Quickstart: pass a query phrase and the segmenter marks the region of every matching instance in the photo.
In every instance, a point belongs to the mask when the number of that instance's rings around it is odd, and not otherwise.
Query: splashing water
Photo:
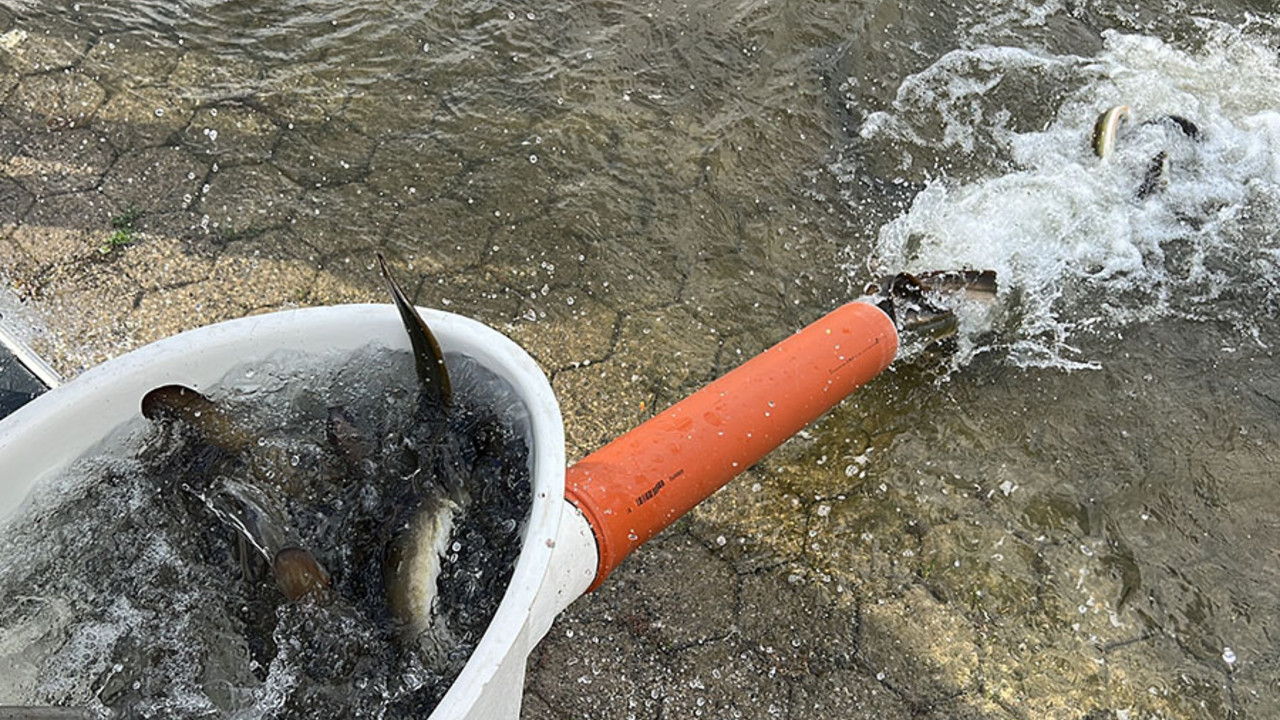
[[[505,382],[467,357],[449,356],[456,390],[450,431],[467,436],[479,457],[469,478],[424,477],[426,453],[443,439],[415,433],[423,419],[414,414],[418,388],[395,379],[414,377],[411,355],[370,346],[351,354],[319,359],[289,352],[231,370],[216,392],[219,404],[259,437],[250,453],[279,449],[293,467],[277,487],[253,474],[236,475],[279,502],[290,530],[321,559],[333,577],[331,603],[286,602],[270,578],[252,570],[259,555],[237,544],[236,535],[207,508],[201,487],[218,481],[206,444],[192,441],[189,428],[133,420],[59,476],[42,480],[24,510],[0,525],[0,595],[12,600],[0,609],[0,703],[84,706],[104,716],[219,716],[244,718],[338,716],[427,717],[461,670],[497,609],[515,562],[529,498],[527,411]],[[449,481],[463,485],[471,505],[454,520],[451,547],[439,576],[435,610],[455,641],[438,653],[423,650],[390,618],[383,591],[386,536],[398,528],[388,520],[413,511],[416,496]],[[367,453],[354,461],[324,442],[326,417],[335,405],[359,420]]]
[[[916,182],[920,189],[905,211],[882,227],[867,262],[872,273],[963,267],[996,269],[1001,285],[1000,307],[990,318],[969,313],[961,363],[980,352],[1001,351],[1014,365],[1077,369],[1097,366],[1078,345],[1085,333],[1119,332],[1125,324],[1167,317],[1228,319],[1245,335],[1263,345],[1254,321],[1276,310],[1280,243],[1274,228],[1280,215],[1280,88],[1280,63],[1270,40],[1257,30],[1201,21],[1207,38],[1192,50],[1149,37],[1107,32],[1100,57],[1054,56],[1016,48],[983,47],[953,51],[901,84],[891,110],[866,116],[859,141],[897,152],[894,182]],[[1042,129],[1021,129],[1000,88],[1071,85]],[[1093,155],[1089,139],[1097,113],[1118,103],[1132,107],[1134,116],[1120,134],[1114,155],[1104,160]],[[1137,193],[1151,159],[1163,149],[1169,156],[1168,188],[1143,199]],[[948,153],[946,161],[909,178],[918,157]],[[1193,139],[1166,118],[1172,114],[1192,121],[1201,132]],[[1028,114],[1043,113],[1046,97],[1030,94]],[[867,269],[860,260],[848,263],[850,276],[864,276]],[[856,172],[837,163],[832,170],[844,176]]]

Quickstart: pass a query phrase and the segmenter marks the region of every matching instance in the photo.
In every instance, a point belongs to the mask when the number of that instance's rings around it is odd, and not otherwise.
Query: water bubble
[[[155,116],[159,118],[164,116],[165,112],[163,108],[156,108],[154,112]]]
[[[535,154],[531,154],[529,157],[529,162],[532,164],[536,164],[538,161],[538,156]]]

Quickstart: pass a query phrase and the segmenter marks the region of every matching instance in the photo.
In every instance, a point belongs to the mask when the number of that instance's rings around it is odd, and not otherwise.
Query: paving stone
[[[198,327],[244,316],[257,304],[252,298],[242,297],[240,292],[230,292],[227,284],[198,282],[190,284],[146,292],[129,312],[125,323],[138,343],[143,344]],[[216,295],[211,290],[219,291]]]
[[[231,240],[222,246],[222,255],[236,255],[248,258],[275,260],[296,260],[314,267],[318,266],[318,255],[315,248],[302,240],[289,228],[278,228],[251,236]]]
[[[530,293],[552,285],[575,289],[582,281],[587,249],[585,241],[571,231],[552,213],[511,223],[504,223],[492,226],[485,252],[484,263],[498,273],[507,278],[511,284]]]
[[[611,574],[606,583],[613,584],[622,611],[629,615],[628,624],[642,640],[667,653],[725,638],[731,634],[738,597],[738,579],[726,562],[716,557],[692,537],[671,527],[633,553]]]
[[[96,187],[116,157],[114,151],[104,138],[89,129],[77,129],[59,132],[40,132],[30,135],[3,167],[3,173],[37,196],[80,191]]]
[[[559,716],[555,712],[547,703],[534,693],[526,692],[523,697],[520,713],[519,717],[523,720],[558,720]]]
[[[375,189],[400,202],[407,202],[415,198],[437,198],[448,189],[464,167],[462,157],[433,136],[396,139],[385,142],[377,147],[372,158],[368,183]]]
[[[659,400],[667,404],[674,403],[712,378],[719,347],[718,337],[684,306],[674,305],[666,308],[631,313],[623,319],[617,342],[617,351],[624,368],[630,370],[651,387]]]
[[[145,236],[162,238],[175,241],[180,245],[184,252],[208,258],[216,257],[225,245],[223,236],[210,232],[206,218],[196,212],[179,210],[168,212],[143,212],[134,220],[134,226],[139,233]]]
[[[207,280],[213,274],[215,262],[213,258],[188,252],[180,239],[168,233],[155,232],[154,226],[142,232],[142,240],[122,252],[117,262],[122,271],[128,274],[146,293],[176,286],[200,283]]]
[[[181,134],[181,142],[192,152],[211,158],[225,168],[240,164],[255,164],[267,161],[279,139],[280,129],[268,115],[247,106],[235,104],[227,104],[219,106],[199,108]]]
[[[209,281],[212,287],[208,288],[210,292],[231,296],[245,304],[249,311],[272,311],[299,304],[303,301],[314,285],[317,269],[309,263],[292,259],[277,259],[257,258],[236,253],[225,253],[215,261]]]
[[[1237,687],[1234,701],[1226,664],[1217,657],[1212,668],[1190,658],[1185,650],[1166,637],[1155,636],[1149,639],[1114,649],[1105,655],[1105,674],[1100,682],[1105,688],[1099,699],[1074,688],[1059,688],[1060,683],[1033,683],[1031,672],[1022,692],[1052,691],[1042,702],[1046,706],[1055,701],[1069,707],[1073,699],[1078,707],[1111,710],[1128,710],[1130,717],[1166,717],[1193,720],[1206,720],[1232,717],[1239,708],[1238,704],[1242,697]],[[1077,675],[1076,668],[1064,668],[1062,676],[1069,680]],[[1028,665],[1038,672],[1043,666],[1038,655]],[[1097,685],[1087,679],[1081,686],[1091,690]],[[1275,675],[1270,675],[1267,680],[1274,686]],[[1026,706],[1034,710],[1039,702]]]
[[[167,144],[190,122],[194,111],[194,103],[175,94],[170,87],[145,87],[115,92],[98,111],[94,124],[121,152]]]
[[[780,327],[767,327],[746,331],[737,331],[729,330],[727,334],[722,334],[723,339],[715,363],[717,377],[724,375],[787,337],[787,331]]]
[[[897,592],[915,582],[924,572],[925,565],[921,561],[920,529],[911,516],[902,511],[903,498],[891,489],[876,486],[848,494],[824,496],[817,500],[806,497],[804,520],[806,561],[817,571],[832,578],[838,585],[850,588],[862,586],[866,582],[874,582],[874,586],[862,587],[860,592],[879,596]],[[800,484],[785,486],[794,493]]]
[[[125,319],[141,291],[132,280],[108,261],[104,261],[95,255],[81,262],[60,264],[49,267],[43,280],[45,289],[38,307],[42,314],[58,318],[60,322],[32,349],[48,360],[63,377],[71,377],[112,357],[137,347],[139,343]]]
[[[428,133],[432,128],[432,118],[440,109],[440,102],[437,91],[422,82],[406,78],[384,78],[375,86],[350,88],[340,112],[341,116],[358,127],[370,137],[388,137],[404,132],[408,124],[414,132]],[[395,108],[395,112],[388,112],[388,107]]]
[[[225,56],[219,56],[198,52],[188,51],[181,56],[167,80],[168,85],[172,86],[178,95],[199,105],[214,105],[231,100],[241,100],[253,97],[251,88],[261,75],[261,68],[249,62]]]
[[[581,367],[557,372],[552,379],[553,389],[560,402],[562,414],[571,420],[566,423],[566,453],[571,461],[596,449],[615,437],[619,428],[629,428],[652,416],[654,409],[654,396],[651,389],[618,361],[607,360],[599,363],[585,364]]]
[[[824,510],[822,501],[842,501],[855,494],[865,481],[866,465],[870,457],[871,437],[858,423],[863,417],[857,412],[842,405],[820,418],[795,437],[788,440],[760,461],[759,465],[782,488],[806,499],[804,512],[810,519],[810,537],[818,535],[823,512],[829,512],[832,506],[828,504]]]
[[[347,125],[335,121],[311,125],[294,125],[282,138],[274,153],[271,162],[286,175],[303,187],[320,187],[349,183],[359,179],[367,173],[374,142]]]
[[[1232,681],[1231,685],[1236,711],[1241,718],[1255,719],[1280,717],[1280,659],[1274,656],[1270,658],[1254,658],[1240,664],[1232,673]]]
[[[483,273],[451,274],[424,274],[414,270],[402,270],[406,265],[390,253],[388,257],[399,283],[415,305],[454,312],[498,328],[513,316],[519,300],[493,278]],[[339,291],[336,282],[347,291],[348,302],[387,302],[386,287],[372,255],[363,251],[357,254],[324,257],[320,264],[321,273],[317,279],[317,289],[322,292]]]
[[[1149,631],[1151,619],[1143,607],[1140,572],[1131,557],[1125,561],[1106,541],[1099,538],[1078,538],[1068,542],[1050,544],[1040,549],[1038,563],[1044,568],[1041,572],[1043,588],[1017,587],[1020,583],[1014,578],[1027,577],[1028,570],[1019,570],[1016,565],[1004,569],[1011,577],[993,578],[990,592],[994,595],[1016,588],[1004,603],[1014,607],[1018,604],[1017,596],[1038,598],[1046,615],[1070,630],[1081,641],[1104,647],[1137,639]],[[992,552],[1000,555],[1004,565],[1010,561],[1011,554],[995,547]],[[985,568],[977,567],[970,570],[981,572]]]
[[[321,256],[332,258],[350,256],[372,263],[376,249],[387,246],[391,229],[395,227],[396,210],[390,202],[378,196],[363,183],[353,183],[337,187],[305,188],[298,213],[290,227],[298,238],[317,250]]]
[[[614,236],[608,240],[593,242],[588,239],[586,264],[594,269],[593,273],[584,276],[583,291],[621,311],[637,311],[675,302],[678,298],[683,282],[683,275],[675,269],[674,263],[661,247],[641,238],[629,237],[622,240]]]
[[[1108,697],[1110,688],[1116,679],[1115,668],[1096,647],[1065,634],[1051,631],[1028,634],[1023,626],[1011,622],[1008,626],[988,626],[983,629],[981,654],[983,696],[1005,708],[1022,714],[1028,718],[1051,717],[1089,717],[1088,713],[1118,706]],[[1134,698],[1144,691],[1126,683],[1119,683]]]
[[[748,469],[691,511],[690,531],[709,547],[717,548],[716,552],[730,561],[738,573],[751,573],[773,568],[793,569],[803,556],[806,524],[800,498],[781,489],[758,471]]]
[[[553,172],[548,170],[549,162],[537,155],[538,146],[530,145],[513,149],[504,148],[501,155],[480,160],[467,166],[454,191],[467,201],[482,216],[504,224],[518,224],[526,219],[542,215],[548,206],[557,181]]]
[[[256,84],[256,92],[253,101],[257,107],[274,118],[283,126],[300,126],[324,123],[346,115],[341,111],[352,83],[349,75],[354,71],[344,64],[312,64],[303,70],[285,73],[273,73]],[[381,90],[383,79],[376,86]],[[358,73],[364,70],[353,70]]]
[[[420,305],[439,308],[474,318],[494,327],[501,327],[517,314],[522,301],[519,296],[490,273],[483,271],[464,273],[446,273],[425,276],[416,291],[416,302]],[[379,299],[384,291],[379,282]]]
[[[30,299],[40,291],[36,283],[39,272],[37,262],[12,238],[0,234],[0,286],[12,291],[22,301]]]
[[[94,190],[36,199],[23,221],[11,235],[25,251],[46,263],[76,263],[94,259],[98,250],[111,232],[111,219],[120,211],[110,199],[98,192]]]
[[[209,230],[224,234],[266,229],[286,224],[303,211],[300,188],[271,165],[247,165],[223,169],[213,174],[208,190],[197,204],[197,209],[210,217]]]
[[[190,209],[208,172],[208,167],[185,151],[176,147],[159,147],[129,153],[116,162],[103,179],[102,191],[124,206],[146,212],[162,213]]]
[[[888,688],[863,671],[850,668],[796,678],[792,699],[791,717],[800,720],[828,718],[879,720],[903,720],[916,717],[910,707]]]
[[[789,334],[787,314],[784,309],[785,281],[769,269],[755,266],[736,254],[724,257],[701,260],[690,269],[689,277],[682,290],[681,303],[687,306],[701,319],[711,325],[731,326],[736,330],[760,328],[777,329],[778,340]]]
[[[500,328],[547,368],[565,369],[603,360],[612,349],[619,313],[587,297],[577,298],[571,305],[563,297],[567,292],[550,292],[546,295],[525,303],[526,311]]]
[[[84,56],[88,43],[75,37],[71,32],[29,32],[23,28],[8,30],[0,41],[0,60],[22,74],[42,73],[59,70],[73,66]]]
[[[474,64],[468,61],[466,78],[436,78],[433,85],[438,89],[445,88],[440,102],[441,108],[432,115],[432,127],[439,130],[443,136],[467,139],[455,148],[469,164],[483,163],[497,157],[511,154],[512,146],[527,141],[533,144],[538,137],[530,119],[547,117],[557,112],[553,98],[541,93],[519,93],[519,97],[509,91],[471,82],[489,57],[476,57]],[[460,81],[467,86],[465,92],[449,92],[455,89],[441,84]]]
[[[0,102],[5,102],[10,94],[18,84],[19,76],[17,72],[4,67],[0,66]]]
[[[970,618],[978,621],[1001,622],[1015,620],[1037,622],[1043,609],[1040,604],[1040,588],[1037,579],[1044,561],[1037,549],[1002,528],[994,528],[967,523],[948,523],[922,528],[921,555],[924,583],[943,601],[964,610]],[[1063,577],[1078,577],[1062,568]],[[1095,605],[1095,614],[1102,609]]]
[[[692,718],[732,718],[768,720],[788,716],[791,708],[790,688],[782,676],[772,672],[753,652],[732,641],[721,641],[691,647],[677,654],[674,666],[674,676],[663,699],[663,717]]]
[[[348,303],[383,302],[385,297],[377,293],[379,288],[371,276],[376,272],[371,269],[353,277],[353,273],[349,271],[335,272],[331,266],[325,263],[321,263],[311,288],[301,304],[310,305],[332,305]]]
[[[632,718],[636,720],[655,720],[660,717],[664,697],[672,683],[669,660],[645,648],[620,627],[604,623],[578,620],[569,614],[559,618],[531,657],[531,689],[564,718]]]
[[[926,712],[919,720],[1016,720],[1021,717],[987,698],[981,697],[973,692],[952,701],[938,705]],[[1106,715],[1087,714],[1082,716],[1076,715],[1083,720],[1102,719]]]
[[[630,184],[604,173],[595,173],[560,182],[555,191],[554,207],[557,215],[570,229],[588,240],[606,243],[617,242],[616,238],[643,235],[653,230],[655,209],[652,194],[645,188]],[[647,244],[643,237],[634,243],[640,248],[645,248]]]
[[[889,686],[916,708],[926,708],[976,689],[980,680],[976,638],[969,624],[931,596],[922,586],[908,587],[900,597],[884,598],[882,602],[869,602],[863,606],[859,642],[859,656]]]
[[[836,603],[830,591],[820,586],[810,587],[790,582],[780,573],[753,573],[742,576],[740,602],[735,614],[742,641],[757,652],[777,673],[800,678],[852,667],[856,651],[857,617],[854,611]]]
[[[95,79],[118,89],[141,90],[145,86],[156,85],[164,81],[176,66],[182,54],[179,49],[166,45],[156,39],[137,33],[107,34],[97,38],[82,63],[83,70]]]
[[[6,110],[10,118],[32,131],[49,130],[61,130],[85,126],[106,99],[105,90],[97,83],[84,74],[73,71],[63,71],[54,73],[22,77],[14,91]]]
[[[415,196],[404,200],[396,217],[387,230],[388,242],[402,248],[413,256],[415,262],[430,272],[455,272],[478,264],[492,241],[492,220],[482,216],[464,202],[449,197],[421,197]]]
[[[0,236],[7,236],[24,217],[34,202],[32,195],[16,182],[6,177],[0,176]]]

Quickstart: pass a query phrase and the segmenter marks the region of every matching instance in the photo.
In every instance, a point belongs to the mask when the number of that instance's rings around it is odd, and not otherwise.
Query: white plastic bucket
[[[0,521],[14,513],[37,484],[59,471],[125,422],[139,415],[141,396],[155,387],[176,382],[202,390],[218,383],[234,366],[284,350],[321,353],[333,350],[353,350],[371,342],[410,350],[409,340],[396,309],[390,305],[346,305],[263,314],[197,329],[157,342],[103,364],[30,402],[0,423]],[[564,499],[565,464],[562,419],[551,386],[532,358],[513,341],[481,323],[450,313],[422,308],[418,309],[445,351],[467,354],[510,383],[531,413],[533,505],[512,579],[497,612],[469,662],[431,716],[432,720],[513,720],[518,717],[527,655],[549,628],[555,616],[590,586],[597,568],[596,543],[586,519]]]

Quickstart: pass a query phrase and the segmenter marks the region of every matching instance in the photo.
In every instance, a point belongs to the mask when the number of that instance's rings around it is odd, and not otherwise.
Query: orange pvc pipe
[[[566,497],[581,510],[593,528],[599,553],[599,565],[591,590],[599,586],[613,569],[631,552],[886,368],[897,354],[898,338],[894,323],[882,310],[866,302],[852,302],[834,311],[596,451],[566,471]]]

